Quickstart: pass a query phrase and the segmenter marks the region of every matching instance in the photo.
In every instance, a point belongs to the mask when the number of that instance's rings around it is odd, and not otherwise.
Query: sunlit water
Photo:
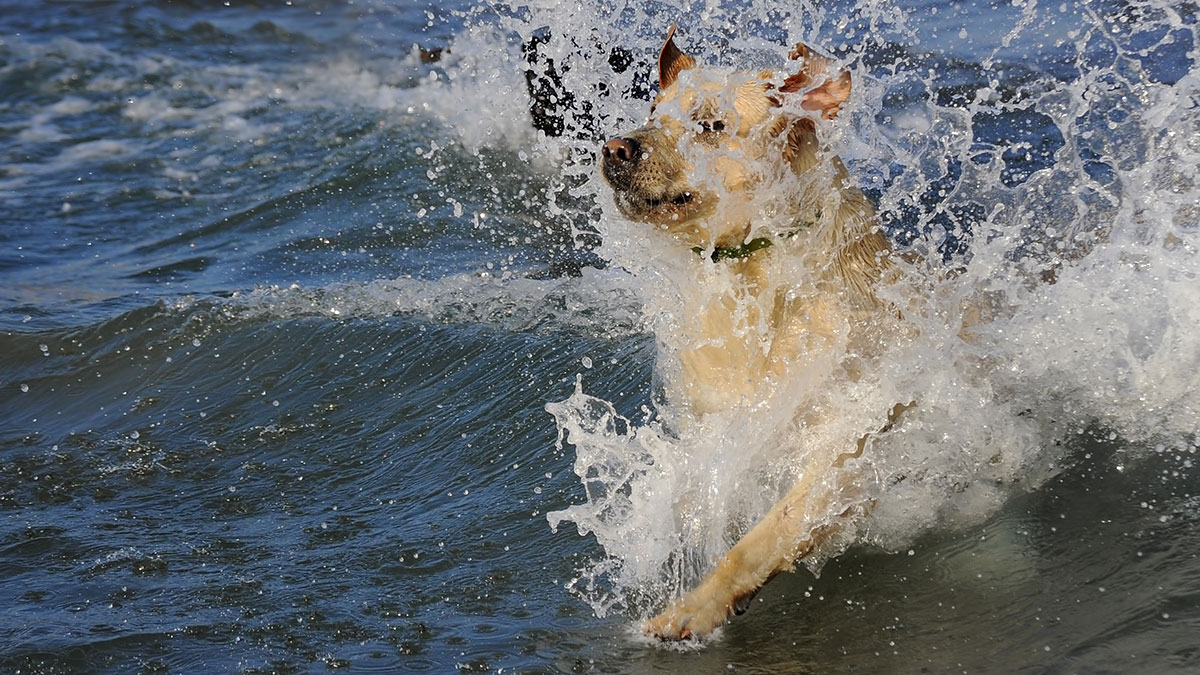
[[[519,8],[300,1],[277,5],[130,2],[0,6],[0,661],[6,671],[458,670],[865,672],[1194,672],[1200,668],[1200,504],[1195,466],[1200,397],[1197,169],[1200,164],[1195,8],[1164,3],[846,4],[539,4]],[[826,136],[874,201],[895,244],[930,261],[904,270],[926,292],[906,316],[920,331],[869,370],[871,387],[831,389],[843,435],[872,430],[896,400],[920,400],[915,413],[865,460],[876,508],[857,523],[844,551],[772,582],[750,609],[699,649],[664,649],[639,636],[638,623],[696,577],[788,487],[796,451],[821,440],[792,430],[786,405],[693,421],[667,396],[681,269],[617,214],[594,166],[596,138],[641,124],[652,60],[671,22],[686,50],[721,67],[784,68],[788,46],[801,40],[835,54],[856,78],[853,98]],[[549,27],[544,48],[590,115],[567,117],[568,135],[549,139],[531,124],[521,44]],[[962,307],[984,304],[995,316],[961,339]],[[612,45],[629,49],[634,65],[618,73],[608,64]],[[1032,283],[1039,271],[1063,260],[1054,284]],[[450,49],[431,65],[417,47]]]

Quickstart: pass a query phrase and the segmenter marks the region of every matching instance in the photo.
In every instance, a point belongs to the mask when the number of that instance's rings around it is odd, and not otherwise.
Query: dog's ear
[[[669,30],[664,44],[660,52],[658,63],[660,89],[666,89],[675,81],[681,71],[693,67],[696,63],[694,59],[678,49],[673,40],[677,25],[673,24]]]
[[[788,77],[780,89],[781,92],[803,92],[801,106],[805,109],[819,112],[827,119],[833,119],[839,113],[841,107],[849,98],[851,87],[851,77],[849,72],[840,70],[834,72],[833,60],[818,54],[806,45],[797,44],[789,54],[789,58],[800,61],[800,68],[796,73]]]

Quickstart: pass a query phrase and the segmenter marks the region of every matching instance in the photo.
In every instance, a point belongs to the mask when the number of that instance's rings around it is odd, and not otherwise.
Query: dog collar
[[[719,246],[714,248],[709,256],[713,263],[728,259],[740,259],[748,257],[757,251],[774,245],[772,239],[765,237],[758,237],[738,246]],[[795,237],[798,233],[811,227],[816,221],[802,221],[796,228],[781,235],[788,238]],[[692,250],[698,255],[704,257],[707,250],[703,247],[693,247]],[[815,218],[820,219],[820,211],[818,209]]]
[[[771,239],[764,237],[760,237],[751,240],[739,246],[719,246],[714,248],[708,257],[715,263],[727,259],[739,259],[748,257],[758,250],[769,247],[773,244]],[[702,247],[693,247],[692,249],[697,255],[704,256],[707,250]]]

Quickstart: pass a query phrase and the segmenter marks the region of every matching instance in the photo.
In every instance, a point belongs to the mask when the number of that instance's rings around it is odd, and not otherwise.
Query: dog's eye
[[[699,123],[704,132],[723,132],[725,129],[725,123],[721,120],[714,120],[710,121],[706,120]]]

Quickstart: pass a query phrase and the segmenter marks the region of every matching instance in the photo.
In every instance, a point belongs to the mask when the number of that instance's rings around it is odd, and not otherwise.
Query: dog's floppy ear
[[[801,106],[805,109],[819,112],[827,119],[833,119],[838,113],[843,103],[848,100],[851,89],[851,77],[848,71],[833,72],[833,60],[820,55],[806,45],[797,44],[789,54],[789,58],[800,61],[800,68],[796,73],[788,77],[780,89],[781,93],[803,91]]]
[[[658,63],[660,89],[664,89],[670,86],[676,79],[680,72],[696,65],[695,60],[677,48],[673,40],[677,25],[673,24],[669,30],[664,44],[660,52]]]

